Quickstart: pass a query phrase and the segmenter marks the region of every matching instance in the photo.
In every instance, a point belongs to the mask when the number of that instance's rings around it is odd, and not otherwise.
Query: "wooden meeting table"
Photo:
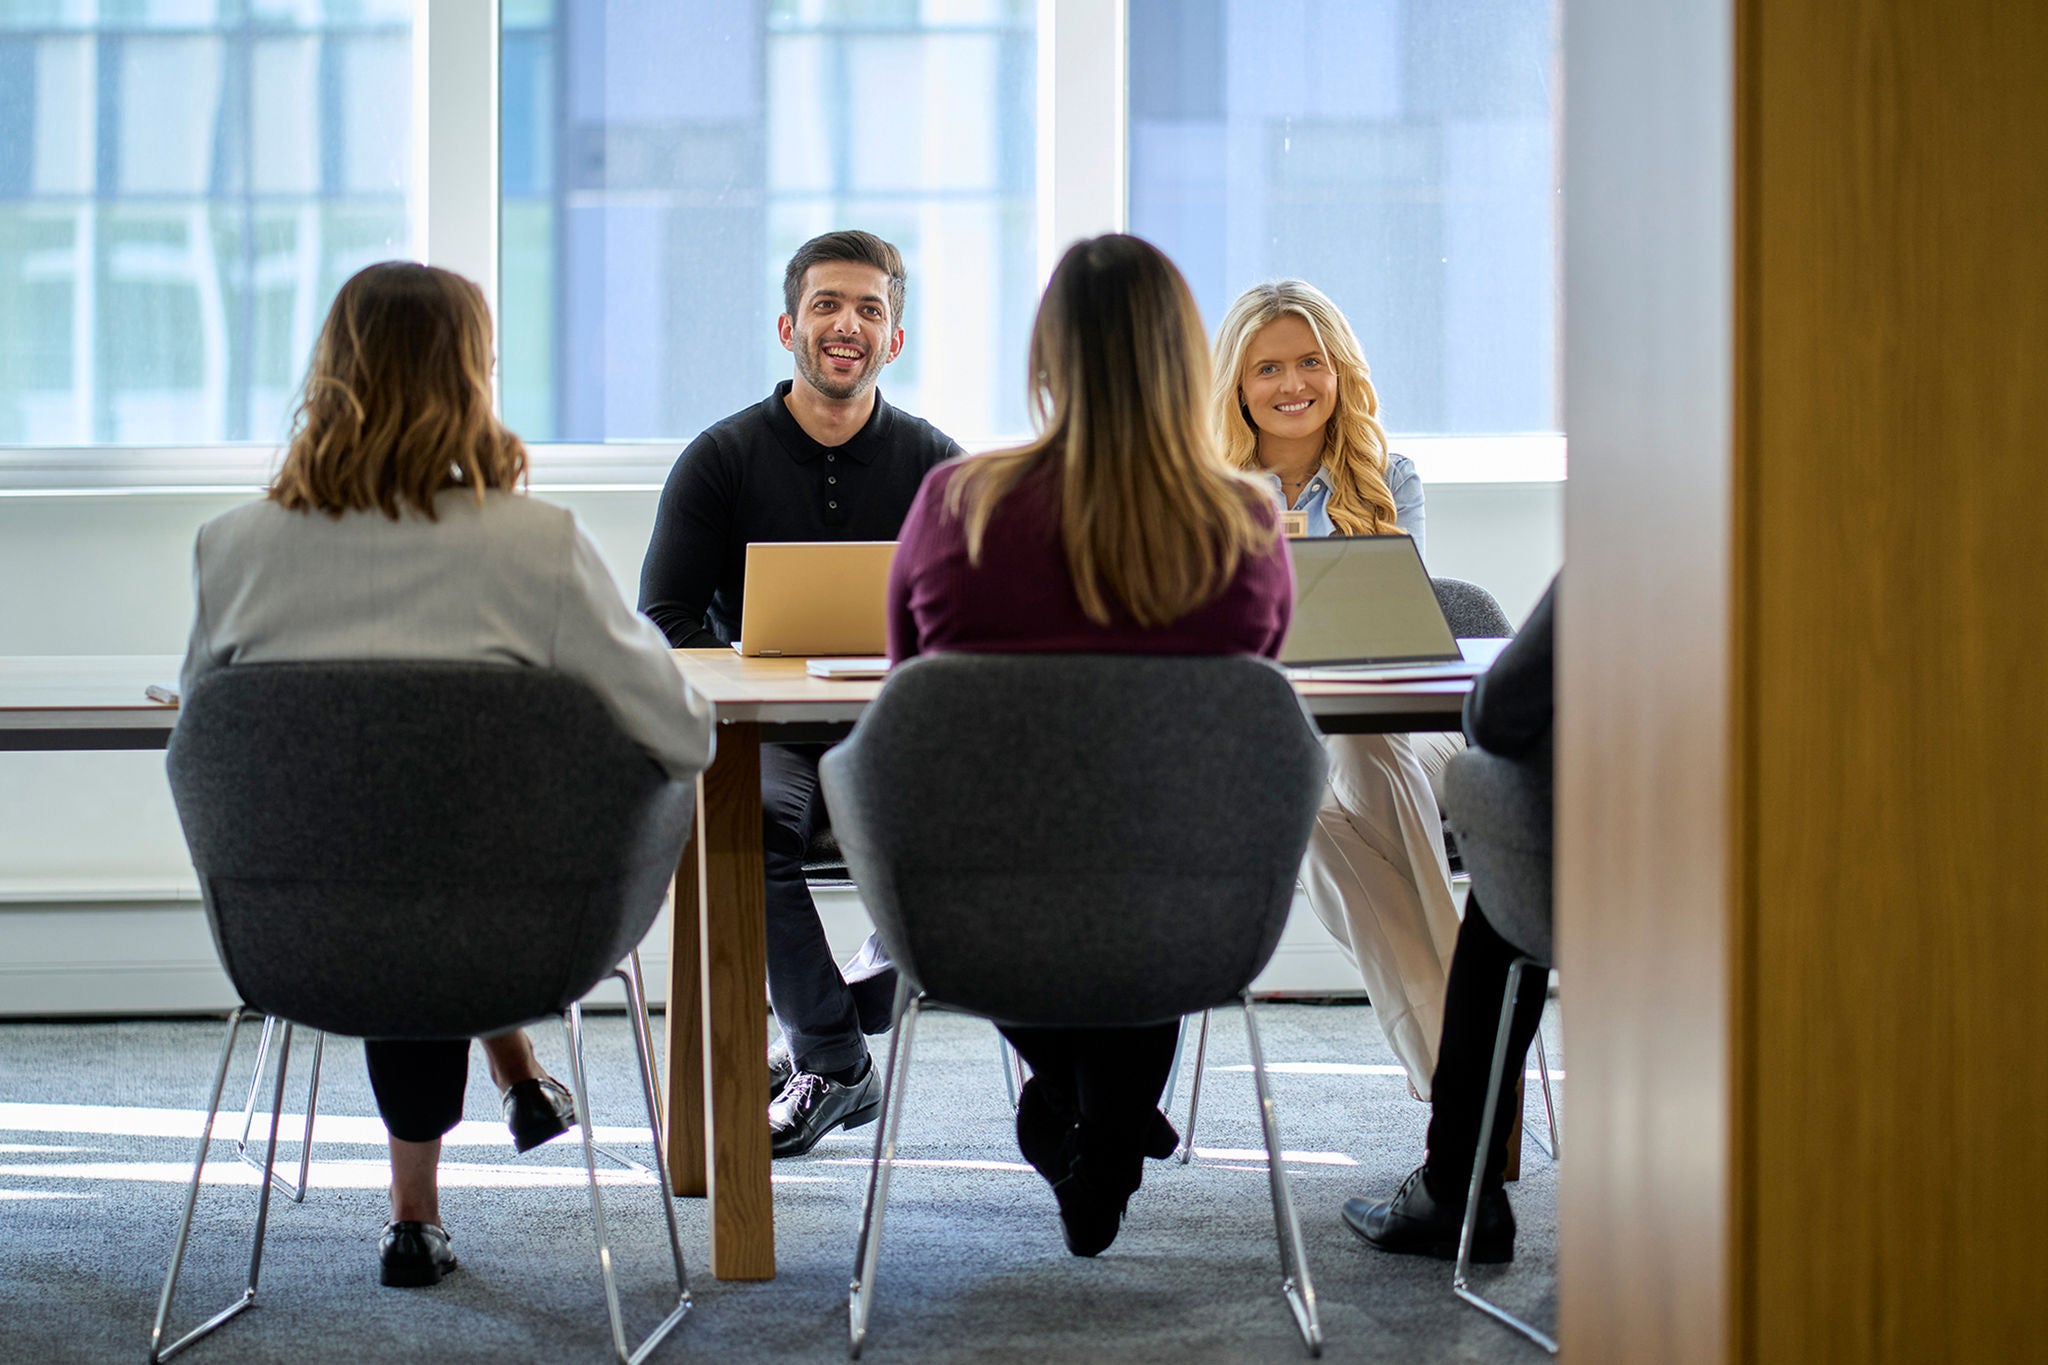
[[[699,780],[694,827],[676,876],[668,996],[664,1134],[672,1183],[677,1194],[709,1196],[711,1271],[721,1279],[769,1279],[775,1274],[765,1055],[767,1037],[765,911],[759,745],[843,738],[882,685],[879,681],[826,681],[809,677],[802,659],[742,659],[728,650],[678,650],[673,655],[685,681],[711,703],[718,725],[716,758]],[[146,684],[175,682],[178,656],[0,657],[0,750],[163,749],[178,713],[143,697]],[[1468,682],[1379,683],[1298,682],[1296,688],[1325,734],[1456,730]]]
[[[729,650],[677,650],[673,654],[687,683],[712,704],[718,727],[715,760],[699,781],[694,831],[678,868],[671,930],[665,1135],[671,1180],[678,1195],[708,1195],[711,1273],[722,1279],[768,1279],[775,1274],[768,1126],[765,904],[759,750],[763,742],[804,742],[842,739],[880,688],[880,681],[828,681],[808,676],[804,659],[741,658]],[[1324,733],[1377,733],[1458,729],[1468,681],[1383,683],[1303,681],[1296,688]]]

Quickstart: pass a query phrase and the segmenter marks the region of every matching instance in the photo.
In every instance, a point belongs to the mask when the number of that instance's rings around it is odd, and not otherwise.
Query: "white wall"
[[[161,753],[0,754],[0,1014],[219,1008],[231,1002],[212,956],[163,773]],[[211,491],[24,496],[0,494],[0,654],[180,654],[190,619],[189,554],[195,528],[242,497]],[[1443,484],[1428,492],[1430,565],[1436,572],[1488,586],[1517,622],[1528,612],[1562,556],[1561,484]],[[576,510],[630,597],[653,516],[653,491],[544,493]],[[1283,957],[1290,986],[1311,983],[1321,945],[1313,932],[1290,932]],[[667,942],[659,929],[649,946]]]

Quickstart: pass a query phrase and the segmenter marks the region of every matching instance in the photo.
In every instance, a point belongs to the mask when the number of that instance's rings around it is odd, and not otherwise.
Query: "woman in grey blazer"
[[[659,630],[625,604],[593,545],[569,512],[524,495],[526,449],[492,414],[490,319],[481,291],[469,280],[434,267],[390,261],[365,269],[342,285],[319,336],[283,464],[263,499],[231,510],[200,528],[194,552],[195,618],[180,683],[187,692],[212,669],[273,661],[422,659],[497,662],[553,669],[592,687],[626,732],[672,775],[691,777],[708,764],[712,741],[708,707],[684,687]],[[390,1136],[392,1217],[379,1244],[382,1283],[411,1286],[436,1283],[456,1263],[437,1207],[440,1140],[460,1119],[470,1050],[466,1042],[370,1041],[364,1044],[370,1079]],[[570,1094],[542,1069],[523,1030],[483,1041],[517,1150],[524,1151],[566,1130],[576,1120]]]

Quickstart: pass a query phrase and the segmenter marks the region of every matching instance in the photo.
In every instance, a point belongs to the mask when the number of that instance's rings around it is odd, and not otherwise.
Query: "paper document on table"
[[[878,657],[816,658],[807,661],[806,671],[810,676],[838,680],[868,680],[884,678],[891,666],[887,657]]]

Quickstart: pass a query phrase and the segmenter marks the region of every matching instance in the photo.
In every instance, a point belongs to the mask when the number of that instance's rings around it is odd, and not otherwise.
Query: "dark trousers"
[[[1061,1101],[1074,1105],[1083,1122],[1120,1145],[1138,1146],[1150,1127],[1171,1068],[1179,1030],[1178,1022],[1127,1028],[1001,1028],[1036,1076],[1054,1090]]]
[[[389,1040],[364,1040],[365,1061],[380,1114],[393,1138],[418,1143],[433,1142],[448,1133],[462,1117],[470,1050],[470,1040],[397,1041]]]
[[[867,1052],[855,1004],[832,952],[803,873],[804,856],[817,832],[827,824],[824,798],[819,789],[818,764],[828,744],[762,744],[761,753],[767,966],[770,999],[799,1070],[821,1074],[855,1066]]]
[[[1449,974],[1438,1063],[1433,1078],[1427,1161],[1429,1186],[1439,1200],[1462,1202],[1468,1188],[1506,984],[1511,964],[1523,955],[1492,930],[1475,895],[1468,898]],[[1521,977],[1510,1028],[1499,1107],[1486,1158],[1487,1183],[1497,1187],[1503,1182],[1514,1097],[1523,1083],[1527,1054],[1539,1026],[1547,992],[1548,972],[1531,967]]]

